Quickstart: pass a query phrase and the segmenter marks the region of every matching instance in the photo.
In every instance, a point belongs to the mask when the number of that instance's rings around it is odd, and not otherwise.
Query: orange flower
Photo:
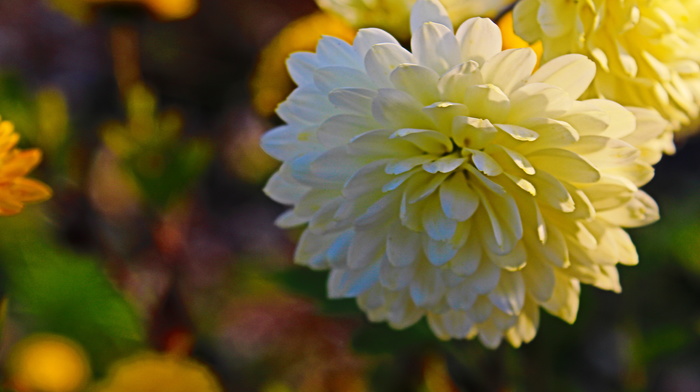
[[[44,201],[50,197],[52,193],[50,188],[42,182],[24,177],[38,165],[41,160],[42,154],[39,149],[20,150],[15,148],[20,136],[14,132],[14,124],[3,120],[0,124],[0,215],[11,215],[19,213],[24,208],[24,203]]]

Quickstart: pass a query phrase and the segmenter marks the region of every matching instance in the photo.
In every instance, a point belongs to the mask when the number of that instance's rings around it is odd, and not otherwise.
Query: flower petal
[[[423,105],[412,96],[404,91],[393,89],[380,89],[378,95],[374,100],[372,104],[372,114],[377,121],[388,128],[396,129],[405,128],[419,128],[428,129],[432,127],[433,123],[427,115],[422,112]]]
[[[314,72],[318,67],[318,61],[315,53],[307,52],[296,52],[291,54],[289,58],[286,61],[287,68],[292,79],[298,86],[309,86],[314,84],[313,76]]]
[[[562,149],[543,149],[528,155],[530,161],[537,170],[542,170],[564,181],[584,183],[590,183],[598,181],[601,177],[600,172],[584,158],[573,152]]]
[[[416,306],[425,307],[433,305],[437,303],[443,295],[445,290],[445,286],[441,277],[439,270],[427,264],[423,264],[417,269],[413,280],[410,285],[410,294],[412,299]]]
[[[569,93],[573,99],[580,97],[590,84],[595,76],[596,72],[596,68],[595,63],[583,55],[577,54],[570,54],[557,57],[543,64],[529,79],[529,83],[544,83],[554,85],[561,88]]]
[[[410,94],[420,102],[426,105],[439,100],[439,92],[437,87],[439,78],[439,75],[431,69],[423,66],[410,64],[400,64],[390,75],[390,79],[394,87]]]
[[[374,129],[378,128],[375,122],[370,118],[352,114],[340,114],[329,118],[320,125],[317,131],[317,137],[320,143],[327,148],[348,144],[352,139],[359,135]]]
[[[330,274],[328,280],[328,296],[331,298],[349,298],[358,296],[370,288],[379,281],[380,263],[375,263],[364,269],[347,270],[341,269],[333,269]]]
[[[395,222],[391,227],[386,238],[386,246],[388,261],[393,265],[398,267],[410,265],[417,261],[422,252],[421,234],[413,231],[405,227],[399,222]]]
[[[365,57],[364,61],[366,72],[379,88],[387,88],[392,86],[390,79],[390,75],[400,64],[416,64],[416,60],[412,54],[398,44],[390,43],[385,43],[372,46]]]
[[[393,133],[389,138],[404,140],[413,143],[418,148],[420,148],[426,152],[439,155],[446,153],[452,148],[452,144],[449,138],[443,134],[439,132],[427,129],[403,128]]]
[[[454,66],[462,62],[459,53],[459,45],[451,29],[441,24],[430,22],[426,22],[413,35],[411,41],[412,52],[420,65],[430,68],[441,75]]]
[[[524,281],[520,272],[505,272],[507,273],[502,273],[498,284],[494,290],[489,293],[488,297],[495,306],[508,315],[517,315],[523,307],[525,299],[525,286]]]
[[[360,57],[364,59],[369,50],[375,45],[385,43],[399,45],[399,42],[390,34],[383,30],[375,28],[363,28],[358,31],[353,42],[353,47]]]
[[[317,59],[319,66],[344,66],[358,69],[362,69],[362,59],[349,43],[339,38],[330,36],[323,36],[319,41],[316,49]]]
[[[363,269],[375,264],[379,264],[385,253],[385,246],[386,240],[382,226],[374,226],[360,230],[356,230],[353,238],[350,244],[347,255],[347,266],[351,269]]]
[[[440,199],[436,194],[427,199],[422,212],[422,220],[424,229],[430,238],[437,241],[446,241],[452,238],[455,234],[457,227],[457,221],[450,219],[444,214],[440,205]]]
[[[455,173],[441,184],[439,194],[442,208],[446,216],[457,221],[463,222],[469,219],[474,213],[479,205],[479,198],[477,193],[472,190],[462,173]]]
[[[528,48],[522,48],[518,49],[510,49],[498,53],[486,61],[481,69],[482,74],[486,82],[498,86],[501,90],[507,94],[524,85],[532,73],[537,61],[537,57],[532,49]]]
[[[502,51],[502,41],[501,32],[497,25],[487,18],[470,18],[461,25],[457,30],[456,37],[460,45],[461,56],[463,61],[473,60],[482,65],[488,60],[497,54]]]
[[[448,13],[444,6],[439,1],[433,0],[417,0],[412,8],[410,19],[411,33],[415,34],[425,23],[432,22],[441,24],[452,30],[453,26]]]
[[[369,89],[375,86],[363,70],[356,69],[344,66],[329,66],[315,70],[313,77],[314,83],[317,89],[326,95],[333,90],[339,88],[362,88]]]

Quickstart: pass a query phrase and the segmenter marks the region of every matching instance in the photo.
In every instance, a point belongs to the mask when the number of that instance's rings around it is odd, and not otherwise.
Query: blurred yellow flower
[[[406,39],[410,34],[409,27],[410,9],[417,0],[315,0],[319,7],[327,11],[332,12],[345,19],[352,25],[358,28],[373,27],[384,29],[399,39]],[[454,24],[458,24],[473,16],[493,17],[516,0],[440,0]]]
[[[357,32],[342,19],[334,15],[323,12],[317,12],[292,22],[279,33],[263,50],[251,82],[253,108],[264,117],[273,114],[276,107],[294,88],[294,83],[286,71],[285,62],[292,52],[313,50],[319,38],[323,35],[335,36],[347,42],[351,42]]]
[[[429,354],[424,358],[423,369],[422,369],[426,392],[458,392],[459,390],[455,385],[450,375],[445,358],[434,354]]]
[[[44,201],[50,197],[52,193],[50,188],[42,182],[24,177],[38,165],[41,160],[42,154],[40,150],[36,149],[20,150],[15,147],[19,140],[19,135],[15,133],[13,124],[3,120],[0,124],[0,215],[11,215],[19,213],[24,208],[24,203]]]
[[[172,20],[183,19],[191,16],[198,10],[198,0],[50,0],[56,8],[74,17],[81,19],[88,15],[90,5],[117,4],[131,4],[142,5],[148,8],[157,18],[165,20]]]
[[[199,363],[189,359],[171,355],[154,353],[143,353],[125,359],[114,364],[105,380],[93,388],[90,392],[149,392],[156,391],[179,392],[220,392],[222,389],[215,377],[206,367]]]
[[[293,389],[285,384],[281,382],[277,381],[274,381],[267,384],[262,387],[261,392],[293,392]]]
[[[145,2],[155,14],[161,18],[171,20],[184,19],[193,15],[198,10],[198,0],[146,0]]]
[[[578,1],[544,0],[521,0],[514,9],[515,32],[528,42],[543,41],[543,62],[567,53],[581,53],[594,60],[599,72],[584,97],[602,97],[613,100],[627,106],[654,108],[670,121],[675,131],[695,125],[700,109],[700,25],[697,20],[700,13],[700,0],[673,0],[663,1],[641,0],[600,0]]]
[[[500,17],[497,23],[502,34],[503,42],[503,50],[529,47],[537,54],[537,63],[535,68],[539,68],[542,55],[542,45],[541,41],[537,41],[532,44],[530,44],[514,33],[513,26],[513,14],[511,10]]]
[[[90,372],[90,367],[86,355],[81,347],[71,340],[61,336],[46,334],[37,334],[29,337],[15,345],[10,355],[8,371],[8,377],[11,387],[20,392],[76,392],[82,389],[87,382]]]

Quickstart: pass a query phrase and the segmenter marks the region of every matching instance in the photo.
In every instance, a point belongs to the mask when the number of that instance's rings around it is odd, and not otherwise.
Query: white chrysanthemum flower
[[[382,28],[400,39],[409,36],[409,20],[411,7],[417,0],[315,0],[320,8],[340,16],[357,28],[370,27]],[[516,0],[441,0],[442,5],[446,8],[452,22],[458,24],[471,17],[477,16],[488,17],[494,17]]]
[[[542,0],[522,0],[516,6],[514,12],[516,33],[529,42],[541,40],[544,48],[543,62],[563,54],[578,53],[585,54],[596,62],[598,69],[596,77],[585,97],[604,97],[626,105],[654,108],[670,121],[674,130],[697,128],[700,109],[700,24],[698,20],[700,13],[700,1],[696,0],[600,0],[578,1]],[[673,152],[669,134],[666,148]]]
[[[331,269],[328,285],[330,297],[354,297],[372,321],[388,321],[394,328],[405,328],[426,316],[433,331],[440,339],[479,337],[487,347],[497,347],[504,336],[515,346],[531,340],[536,332],[541,307],[571,323],[576,318],[580,282],[619,292],[616,263],[637,264],[636,250],[623,228],[647,224],[658,218],[655,202],[638,188],[652,178],[653,171],[635,146],[657,137],[667,124],[655,111],[640,109],[631,111],[614,102],[600,99],[577,101],[595,75],[595,64],[580,54],[566,55],[551,61],[532,74],[537,58],[530,48],[501,51],[501,33],[489,19],[470,18],[454,33],[445,9],[435,1],[418,0],[411,13],[412,51],[405,50],[390,34],[378,29],[361,29],[352,45],[331,37],[320,39],[316,53],[295,53],[288,61],[289,71],[299,86],[276,111],[287,124],[265,134],[262,148],[284,163],[267,184],[265,192],[277,201],[294,207],[277,220],[282,228],[306,224],[294,260],[315,269]]]

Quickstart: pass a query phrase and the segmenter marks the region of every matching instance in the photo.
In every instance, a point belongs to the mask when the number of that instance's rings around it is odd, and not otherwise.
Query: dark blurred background
[[[438,342],[423,322],[402,332],[367,322],[352,300],[325,300],[325,274],[294,267],[291,260],[297,233],[278,230],[272,223],[283,208],[265,197],[261,189],[277,164],[257,147],[260,135],[279,122],[271,112],[276,98],[292,88],[281,67],[287,49],[311,48],[320,31],[344,33],[349,28],[321,15],[312,0],[201,0],[196,11],[174,16],[158,12],[157,0],[127,3],[69,0],[0,0],[0,116],[15,123],[24,146],[43,149],[44,162],[32,175],[54,188],[52,200],[29,207],[16,217],[0,217],[0,288],[7,304],[0,349],[3,387],[16,392],[146,391],[153,371],[128,365],[143,352],[157,353],[167,369],[166,357],[203,365],[195,370],[227,392],[576,391],[700,391],[700,171],[698,165],[699,142],[691,138],[679,142],[677,155],[664,158],[647,190],[659,203],[663,219],[652,226],[630,231],[641,255],[638,267],[620,267],[623,294],[613,294],[584,286],[578,320],[572,326],[545,314],[535,341],[517,350],[505,345],[492,352],[476,341]],[[144,385],[121,390],[109,384],[117,371],[132,372]],[[304,17],[286,37],[274,39],[287,25]],[[196,385],[183,378],[172,385]]]

